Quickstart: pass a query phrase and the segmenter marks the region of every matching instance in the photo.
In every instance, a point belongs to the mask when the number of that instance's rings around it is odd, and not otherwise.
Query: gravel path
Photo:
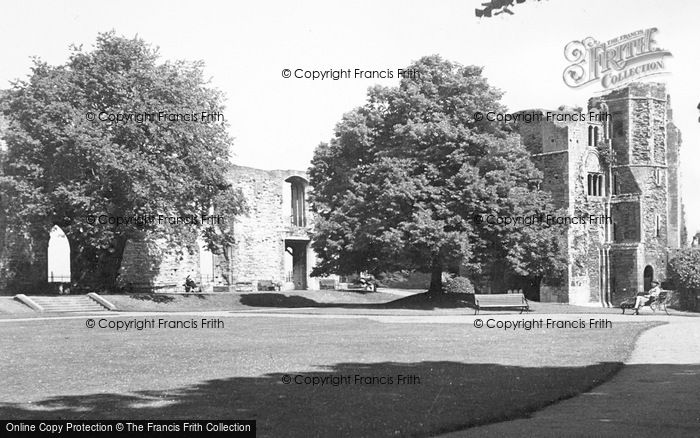
[[[556,404],[535,413],[531,418],[498,423],[445,435],[442,437],[522,437],[527,436],[550,437],[627,437],[700,437],[700,321],[694,318],[673,318],[669,324],[650,329],[640,336],[633,352],[622,370],[609,381],[584,394]]]

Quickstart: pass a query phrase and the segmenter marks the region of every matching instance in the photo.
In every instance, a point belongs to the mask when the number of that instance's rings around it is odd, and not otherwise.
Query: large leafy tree
[[[9,202],[8,223],[14,236],[24,236],[28,242],[47,234],[52,225],[60,225],[71,242],[72,281],[84,286],[110,288],[114,286],[126,242],[149,235],[168,239],[174,245],[180,245],[199,232],[215,252],[232,242],[231,222],[200,220],[214,206],[216,214],[228,217],[240,213],[244,207],[240,194],[227,185],[225,175],[229,166],[231,140],[221,119],[203,119],[202,113],[223,113],[223,95],[205,81],[201,62],[160,62],[157,51],[141,39],[119,37],[112,32],[98,35],[94,50],[88,52],[74,46],[66,65],[51,66],[37,59],[27,80],[16,81],[0,102],[8,123],[5,134],[7,154],[0,184],[3,198]],[[99,223],[101,214],[104,218],[151,216],[200,218],[195,225],[171,224],[168,219],[124,224]],[[119,114],[131,114],[132,119],[119,121],[100,120]]]
[[[530,227],[494,223],[496,217],[533,215],[553,211],[548,194],[536,188],[543,175],[534,167],[518,137],[504,124],[475,120],[475,112],[506,111],[499,101],[502,93],[488,85],[479,67],[459,65],[430,55],[409,66],[418,74],[402,79],[398,87],[373,87],[368,90],[368,103],[347,113],[336,126],[334,139],[317,147],[310,170],[312,207],[317,215],[314,248],[320,257],[314,274],[345,273],[361,271],[379,272],[403,269],[413,269],[431,273],[431,292],[442,290],[441,275],[444,271],[456,271],[461,264],[471,275],[497,275],[505,271],[541,279],[546,273],[558,275],[565,266],[562,254],[562,230],[536,224]]]

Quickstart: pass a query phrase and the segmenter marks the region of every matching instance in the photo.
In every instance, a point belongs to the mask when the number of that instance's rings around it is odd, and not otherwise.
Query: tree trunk
[[[428,292],[433,295],[437,295],[443,293],[442,276],[442,265],[438,260],[434,260],[432,264],[431,273],[431,279],[430,286]]]
[[[127,238],[122,236],[117,236],[112,243],[112,251],[98,249],[77,244],[71,247],[72,257],[72,280],[80,291],[85,291],[100,292],[107,291],[112,292],[116,290],[116,284],[117,274],[120,268],[124,250],[126,246]]]
[[[78,290],[73,292],[81,291],[92,286],[92,277],[97,269],[95,250],[84,243],[75,239],[71,245],[71,280],[72,286],[77,286]],[[69,235],[69,240],[72,238]]]
[[[101,280],[100,282],[102,287],[106,290],[113,293],[117,290],[117,275],[120,269],[126,244],[128,239],[124,236],[117,236],[113,243],[113,252],[105,252],[102,259]]]

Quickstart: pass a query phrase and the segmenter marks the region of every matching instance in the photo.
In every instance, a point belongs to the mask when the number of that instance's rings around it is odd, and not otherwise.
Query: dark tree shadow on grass
[[[374,291],[363,289],[329,289],[328,292],[339,291],[337,292],[342,292],[346,294],[368,295],[374,294],[382,291],[381,290],[375,291]]]
[[[170,303],[175,301],[178,296],[189,298],[197,298],[200,300],[206,300],[207,298],[206,294],[198,293],[183,293],[175,295],[170,294],[148,293],[139,293],[137,294],[128,294],[129,298],[136,300],[143,301],[148,301],[156,303]]]
[[[328,307],[328,304],[323,303],[319,303],[311,299],[299,296],[288,296],[277,293],[248,293],[241,295],[240,300],[241,304],[254,307],[278,307],[289,308],[312,307]]]
[[[175,300],[175,298],[171,296],[163,294],[147,293],[141,293],[137,294],[131,294],[128,296],[132,299],[142,301],[150,301],[156,303],[167,303],[171,302]]]
[[[258,307],[297,308],[304,307],[327,308],[370,309],[399,309],[432,310],[438,308],[452,309],[470,306],[465,297],[456,294],[437,296],[432,296],[426,293],[417,294],[384,303],[321,303],[308,298],[294,295],[290,296],[277,293],[250,293],[241,295],[240,303],[247,306]]]
[[[258,436],[326,437],[331,436],[428,436],[508,419],[523,417],[550,404],[588,390],[609,378],[622,367],[621,363],[603,363],[582,367],[552,367],[532,368],[494,364],[468,364],[446,361],[409,363],[342,363],[327,367],[327,371],[307,372],[296,370],[287,370],[258,377],[231,377],[163,391],[142,391],[126,394],[98,394],[59,396],[36,401],[31,404],[0,404],[0,418],[10,419],[257,419]],[[326,378],[326,385],[311,385],[313,377],[319,382]],[[399,376],[407,377],[399,383]]]

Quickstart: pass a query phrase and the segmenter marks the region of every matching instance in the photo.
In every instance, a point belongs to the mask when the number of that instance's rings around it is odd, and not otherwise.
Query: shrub
[[[669,262],[669,274],[675,286],[681,289],[700,289],[700,250],[696,249],[686,249],[679,252],[680,253]]]
[[[700,289],[700,250],[694,248],[681,250],[676,257],[671,260],[668,267],[669,275],[675,287],[679,289],[681,293],[679,299],[681,308],[685,310],[695,310],[697,304],[695,296]]]
[[[471,281],[465,277],[455,277],[447,281],[444,289],[445,293],[456,294],[454,293],[465,294],[474,294],[475,292],[474,288]]]

